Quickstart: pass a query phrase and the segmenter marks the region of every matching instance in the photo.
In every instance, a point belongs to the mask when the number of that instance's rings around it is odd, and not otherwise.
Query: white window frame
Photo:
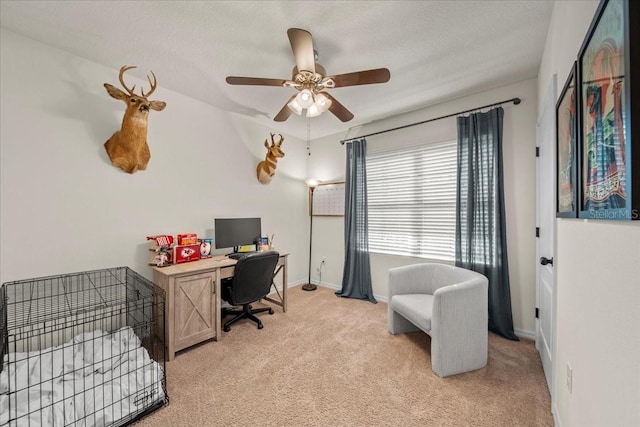
[[[447,140],[407,148],[368,154],[367,159],[368,225],[370,252],[448,261],[455,261],[456,195],[457,171],[457,140]]]

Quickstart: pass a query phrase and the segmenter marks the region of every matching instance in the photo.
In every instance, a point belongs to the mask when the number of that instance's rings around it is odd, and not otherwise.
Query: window
[[[371,154],[367,156],[367,172],[369,249],[373,252],[447,260],[454,260],[456,215],[457,146],[456,139],[390,152]]]

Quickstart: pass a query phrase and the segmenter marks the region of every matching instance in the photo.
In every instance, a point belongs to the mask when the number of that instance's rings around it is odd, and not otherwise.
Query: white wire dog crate
[[[165,292],[127,266],[3,283],[0,293],[0,426],[119,426],[129,424],[169,403],[166,389],[164,320]]]

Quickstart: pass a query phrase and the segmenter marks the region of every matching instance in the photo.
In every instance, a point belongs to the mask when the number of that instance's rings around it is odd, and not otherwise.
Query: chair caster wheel
[[[229,332],[231,328],[228,326],[224,326],[223,328],[224,332]]]
[[[271,316],[272,315],[274,314],[274,311],[271,307],[268,312]]]
[[[257,328],[259,329],[263,329],[263,327],[264,327],[262,323],[258,323],[258,324]]]

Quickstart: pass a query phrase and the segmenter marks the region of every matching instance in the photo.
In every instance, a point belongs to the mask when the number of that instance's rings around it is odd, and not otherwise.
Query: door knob
[[[545,257],[541,257],[540,260],[540,264],[543,265],[543,266],[548,264],[553,265],[553,257],[549,259]]]

